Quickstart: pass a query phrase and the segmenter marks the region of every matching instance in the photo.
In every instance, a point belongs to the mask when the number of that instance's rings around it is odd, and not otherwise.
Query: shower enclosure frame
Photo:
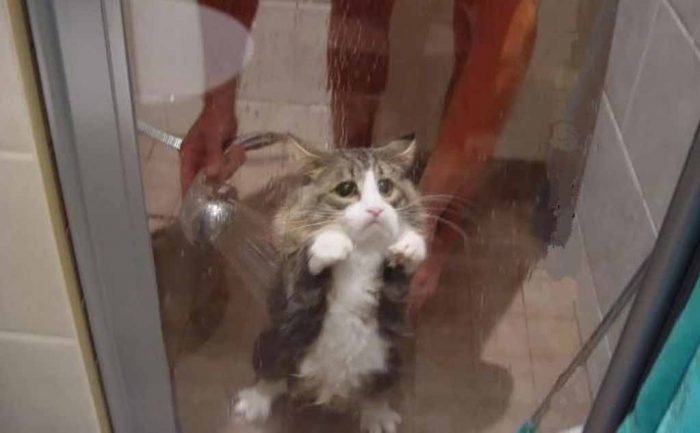
[[[161,329],[156,281],[141,180],[124,29],[124,17],[120,0],[25,0],[24,5],[31,30],[46,116],[83,295],[112,429],[116,433],[176,433],[178,429],[172,389]],[[604,433],[613,432],[629,408],[650,362],[663,329],[674,309],[672,305],[691,267],[692,256],[696,253],[700,231],[700,136],[698,132],[651,257],[637,297],[588,420],[586,432]]]
[[[24,3],[31,30],[46,116],[82,292],[111,426],[114,433],[174,433],[178,431],[172,389],[161,328],[155,271],[148,228],[139,162],[128,68],[122,6],[119,0],[28,0]]]

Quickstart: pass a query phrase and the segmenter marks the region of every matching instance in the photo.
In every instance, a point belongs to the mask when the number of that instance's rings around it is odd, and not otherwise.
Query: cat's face
[[[385,245],[396,240],[402,229],[407,226],[420,231],[422,222],[422,212],[417,191],[406,175],[413,161],[415,146],[414,140],[410,138],[394,141],[382,147],[366,149],[350,149],[321,153],[307,149],[305,154],[307,179],[297,195],[292,206],[300,224],[292,224],[292,229],[307,227],[309,233],[332,227],[341,229],[358,245]]]

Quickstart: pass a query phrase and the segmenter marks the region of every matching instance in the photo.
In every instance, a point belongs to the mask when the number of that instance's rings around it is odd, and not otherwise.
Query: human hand
[[[222,182],[230,177],[245,161],[245,150],[239,146],[234,146],[224,154],[224,150],[228,143],[236,137],[237,131],[237,120],[235,115],[234,106],[235,98],[231,95],[221,94],[209,97],[205,101],[205,107],[183,140],[180,152],[181,156],[181,176],[182,194],[186,192],[198,172],[203,168],[207,178],[213,181]]]

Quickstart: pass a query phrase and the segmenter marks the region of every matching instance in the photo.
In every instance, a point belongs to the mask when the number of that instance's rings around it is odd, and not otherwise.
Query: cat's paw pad
[[[268,395],[259,391],[256,387],[252,387],[241,390],[238,394],[237,401],[234,408],[234,413],[239,416],[250,422],[267,419],[270,414],[272,403],[272,398]]]
[[[310,272],[314,275],[318,274],[326,268],[346,259],[349,256],[353,249],[352,241],[344,233],[337,231],[325,231],[316,236],[309,250],[309,258],[308,263]]]
[[[401,421],[401,416],[397,413],[387,406],[376,408],[366,408],[362,411],[360,420],[362,433],[397,433],[397,428]]]
[[[427,250],[425,239],[416,232],[410,231],[400,237],[398,241],[389,248],[390,256],[390,263],[393,265],[402,265],[406,267],[408,271],[412,271],[426,258]]]

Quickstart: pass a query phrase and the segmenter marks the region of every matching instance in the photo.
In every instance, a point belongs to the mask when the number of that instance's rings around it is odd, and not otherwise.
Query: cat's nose
[[[366,211],[372,215],[375,218],[379,217],[382,212],[383,212],[383,209],[378,207],[371,207],[366,209]]]

